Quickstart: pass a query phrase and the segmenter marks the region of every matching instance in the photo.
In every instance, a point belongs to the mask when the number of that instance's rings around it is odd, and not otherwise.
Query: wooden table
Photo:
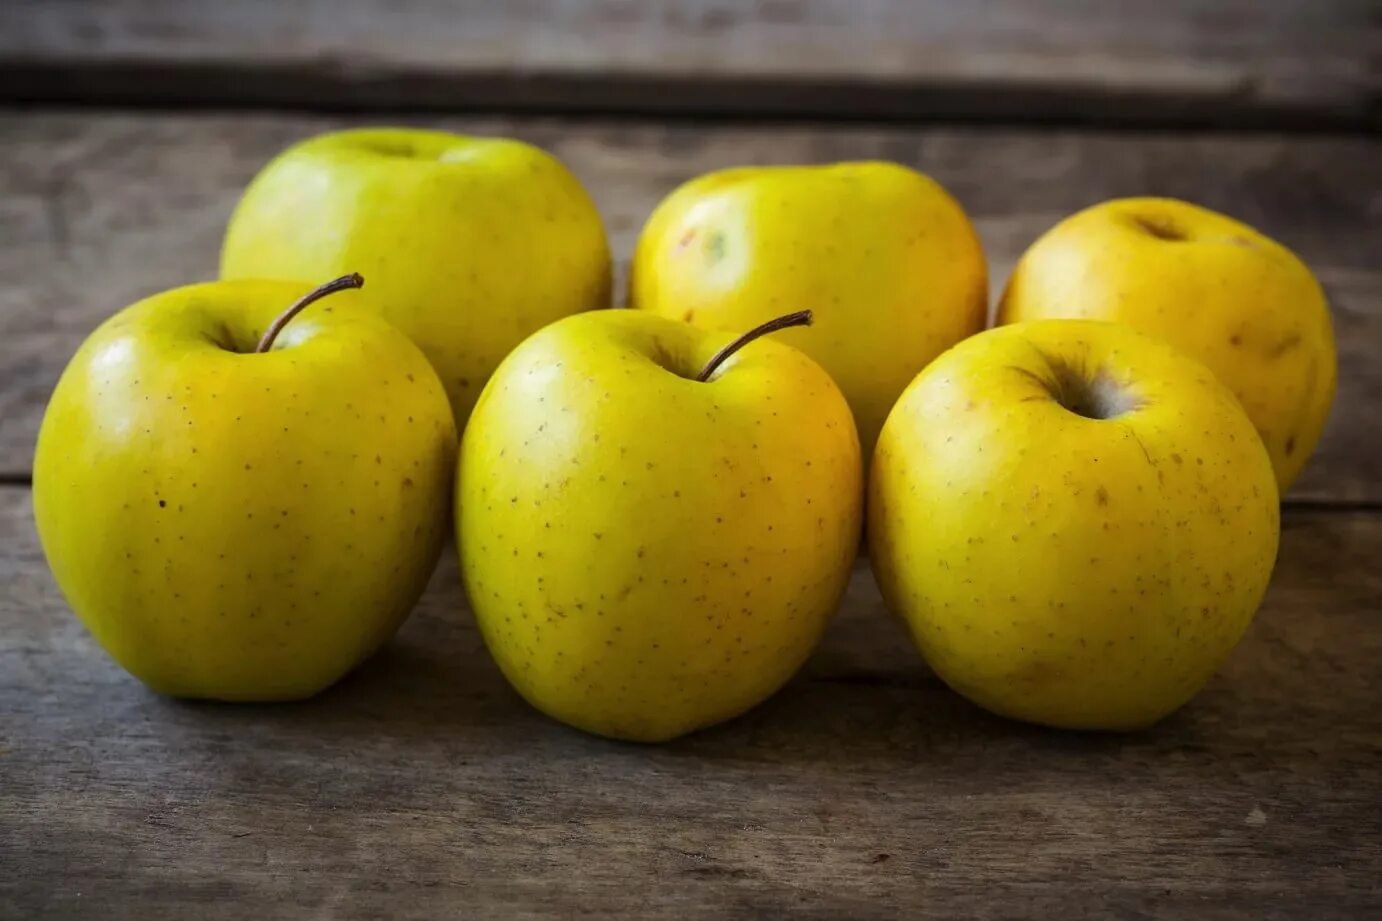
[[[0,12],[0,322],[0,856],[0,917],[202,918],[594,916],[868,918],[914,916],[997,917],[1382,918],[1382,436],[1382,183],[1376,7],[1366,0],[1170,0],[1133,6],[1074,1],[903,2],[448,3],[441,0],[215,3],[210,0],[15,0]],[[839,620],[806,670],[773,700],[732,724],[655,748],[602,741],[553,724],[522,704],[489,661],[463,603],[452,553],[399,638],[340,686],[301,706],[250,707],[179,703],[153,696],[109,662],[70,614],[50,578],[33,531],[28,484],[33,441],[46,396],[73,349],[100,319],[144,294],[213,275],[220,232],[241,187],[271,154],[314,131],[383,120],[529,138],[562,156],[594,192],[623,265],[643,217],[675,182],[729,164],[885,157],[920,167],[950,188],[977,220],[997,291],[1020,250],[1064,213],[1115,194],[1181,195],[1246,219],[1294,248],[1315,268],[1331,295],[1340,348],[1340,394],[1321,450],[1286,504],[1281,554],[1272,589],[1247,638],[1199,699],[1155,729],[1131,735],[1062,734],[1002,721],[967,705],[926,672],[860,564]]]

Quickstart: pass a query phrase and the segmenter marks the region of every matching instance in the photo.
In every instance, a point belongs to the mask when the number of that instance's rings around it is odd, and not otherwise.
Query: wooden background
[[[240,0],[12,0],[0,5],[0,586],[0,918],[664,916],[669,917],[1010,917],[1359,918],[1382,915],[1382,494],[1382,140],[1382,12],[1372,0],[1181,0],[1111,4],[1094,0],[635,2],[380,0]],[[99,320],[146,293],[213,276],[220,233],[240,188],[267,158],[294,140],[332,127],[380,120],[524,137],[557,152],[593,190],[622,264],[651,206],[677,182],[721,165],[882,157],[918,166],[949,187],[974,217],[988,251],[995,294],[1022,249],[1066,212],[1117,194],[1184,196],[1251,222],[1301,253],[1329,290],[1340,344],[1340,395],[1321,449],[1287,503],[1279,569],[1259,619],[1220,675],[1195,702],[1154,730],[1127,736],[1059,734],[994,719],[965,704],[925,671],[861,565],[840,618],[807,670],[772,701],[736,722],[663,747],[628,746],[579,735],[525,708],[482,651],[448,555],[423,603],[392,646],[340,686],[304,706],[240,707],[181,704],[152,696],[107,661],[64,606],[36,546],[28,487],[34,437],[46,397],[72,350]]]

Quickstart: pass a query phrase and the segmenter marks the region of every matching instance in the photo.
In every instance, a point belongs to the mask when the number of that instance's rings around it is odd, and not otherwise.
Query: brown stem
[[[362,288],[365,280],[357,273],[351,273],[323,284],[308,292],[276,318],[266,331],[255,349],[255,353],[264,353],[270,350],[276,338],[289,321],[310,304],[326,296],[341,290]]]
[[[722,363],[747,344],[769,333],[792,327],[811,325],[813,318],[811,310],[802,310],[772,319],[746,332],[716,352],[695,379],[699,382],[706,382]]]

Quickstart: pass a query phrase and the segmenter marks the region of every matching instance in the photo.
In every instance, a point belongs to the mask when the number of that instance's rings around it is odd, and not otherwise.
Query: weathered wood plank
[[[1248,220],[1296,249],[1316,269],[1332,295],[1341,354],[1341,384],[1334,417],[1318,454],[1294,493],[1300,499],[1382,501],[1382,444],[1372,417],[1382,398],[1382,243],[1374,229],[1382,198],[1382,142],[1365,139],[974,129],[753,128],[560,122],[555,120],[443,119],[430,122],[454,129],[514,134],[544,145],[566,160],[591,188],[602,210],[620,260],[626,258],[645,215],[676,183],[703,171],[735,164],[883,157],[918,166],[949,186],[975,218],[989,255],[994,296],[1021,250],[1064,214],[1109,196],[1164,193],[1188,198]],[[153,291],[214,276],[222,228],[243,186],[268,157],[297,139],[350,121],[292,116],[28,114],[0,115],[0,417],[0,474],[27,474],[43,405],[63,365],[84,336],[107,314]]]
[[[0,488],[0,694],[0,914],[5,917],[202,918],[284,917],[407,918],[527,916],[778,917],[793,909],[808,917],[1079,917],[1090,913],[1196,919],[1362,918],[1382,912],[1382,714],[1379,693],[1382,516],[1334,511],[1288,514],[1279,572],[1257,621],[1220,676],[1186,709],[1152,730],[1128,736],[1064,734],[998,720],[964,703],[927,674],[861,564],[839,619],[807,670],[767,705],[728,725],[662,747],[598,741],[550,722],[520,702],[489,660],[462,600],[450,553],[414,616],[386,651],[336,688],[304,705],[250,707],[183,704],[153,696],[109,662],[66,609],[47,573],[31,529],[28,490]]]
[[[0,96],[9,99],[465,108],[863,116],[1059,119],[1146,122],[1373,124],[1377,122],[1379,25],[1369,0],[1164,0],[1158,3],[1113,4],[1084,0],[767,0],[755,3],[697,0],[645,4],[616,0],[532,0],[505,4],[462,0],[320,0],[285,4],[274,0],[17,0],[0,6]]]

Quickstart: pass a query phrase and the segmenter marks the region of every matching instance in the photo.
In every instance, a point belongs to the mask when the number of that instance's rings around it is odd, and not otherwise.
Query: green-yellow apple
[[[371,281],[371,303],[421,347],[442,379],[461,427],[482,386],[502,358],[532,331],[571,313],[610,306],[611,256],[597,209],[575,176],[551,154],[516,140],[464,136],[432,130],[371,128],[325,134],[294,145],[267,165],[249,186],[230,221],[222,251],[221,270],[223,278],[323,278],[357,270]]]
[[[954,690],[996,713],[1057,727],[1127,729],[1149,725],[1184,704],[1205,684],[1245,631],[1267,587],[1278,544],[1278,496],[1269,457],[1237,401],[1206,367],[1171,347],[1118,323],[1054,319],[1001,327],[962,342],[931,365],[909,386],[883,427],[870,478],[868,535],[871,561],[885,600],[905,621],[928,663]]]
[[[153,689],[174,696],[253,701],[305,698],[332,683],[383,643],[403,621],[430,577],[447,530],[456,445],[454,422],[442,386],[424,356],[405,336],[357,303],[361,295],[346,290],[277,325],[315,298],[352,285],[358,279],[339,279],[304,296],[304,283],[243,281],[194,285],[159,294],[119,312],[88,337],[62,375],[44,417],[36,450],[33,487],[37,528],[57,582],[77,615],[116,661]]]
[[[620,310],[576,315],[537,332],[505,360],[480,397],[462,440],[457,497],[457,529],[463,578],[483,637],[505,675],[528,701],[557,719],[594,733],[632,740],[665,740],[737,715],[769,696],[793,674],[812,650],[844,591],[861,534],[862,471],[857,436],[846,402],[828,375],[802,352],[763,340],[734,353],[705,381],[697,380],[728,337],[645,313]]]
[[[999,306],[1000,323],[1049,318],[1090,318],[1122,322],[1167,341],[1207,364],[1236,395],[1266,444],[1281,492],[1285,492],[1301,471],[1321,436],[1336,389],[1336,352],[1329,311],[1322,288],[1306,265],[1285,247],[1244,224],[1211,210],[1173,199],[1135,198],[1104,202],[1069,217],[1044,234],[1019,260]]]
[[[789,310],[811,308],[817,322],[814,330],[786,332],[782,340],[803,350],[831,373],[850,403],[866,457],[897,395],[928,362],[954,343],[983,329],[987,317],[987,274],[979,240],[961,206],[934,180],[901,165],[884,162],[854,162],[823,166],[785,166],[731,169],[699,177],[678,188],[658,206],[641,233],[633,262],[629,305],[714,330],[737,332]]]

